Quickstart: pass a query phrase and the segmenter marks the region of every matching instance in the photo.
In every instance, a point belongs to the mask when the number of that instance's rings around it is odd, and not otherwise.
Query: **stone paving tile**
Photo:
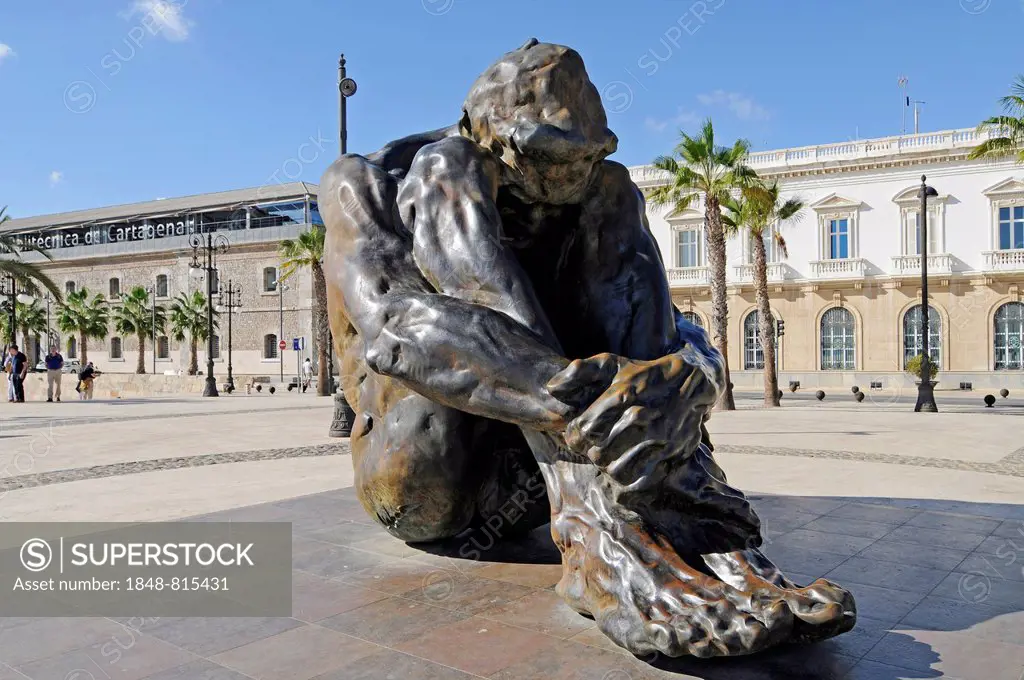
[[[923,545],[952,548],[962,550],[973,550],[985,540],[986,535],[980,534],[913,527],[904,525],[895,529],[886,537],[890,540],[901,541]]]
[[[237,647],[305,625],[301,622],[292,618],[252,617],[238,618],[175,618],[162,619],[153,626],[145,628],[146,634],[201,656],[208,656]]]
[[[461,670],[483,676],[489,676],[509,666],[532,658],[547,646],[556,643],[555,638],[478,617],[472,617],[461,621],[436,628],[418,637],[395,645],[398,650]]]
[[[389,557],[323,542],[299,538],[295,541],[293,549],[293,568],[324,577],[335,578],[394,560]]]
[[[474,576],[535,588],[552,588],[561,580],[563,569],[561,564],[524,564],[494,563],[485,566],[473,572]]]
[[[479,677],[407,654],[389,649],[380,649],[375,653],[351,662],[336,670],[317,676],[312,680],[471,680]]]
[[[652,664],[664,673],[655,677],[659,680],[669,680],[680,677],[672,673],[684,673],[683,677],[695,676],[707,680],[839,680],[844,677],[858,660],[817,645],[787,645],[749,656],[727,658],[699,659],[682,657],[677,659],[659,658]]]
[[[23,674],[15,670],[0,663],[0,680],[26,680],[26,676]]]
[[[888,524],[897,525],[903,524],[918,514],[919,510],[900,508],[881,505],[854,503],[849,503],[827,513],[828,517],[844,518]]]
[[[956,567],[956,571],[981,574],[993,578],[998,578],[1011,581],[1024,582],[1024,554],[1020,556],[1012,562],[1005,560],[1000,560],[993,555],[985,553],[972,552],[961,564]]]
[[[118,635],[125,636],[125,629],[115,621],[99,618],[39,618],[4,630],[0,639],[0,661],[12,667],[112,640]]]
[[[963,600],[952,600],[938,597],[928,596],[904,618],[900,625],[916,628],[944,631],[961,631],[973,637],[1024,646],[1024,611],[1008,612],[980,603],[970,603]]]
[[[254,642],[214,656],[211,660],[215,662],[261,680],[305,680],[337,669],[352,661],[373,653],[379,649],[376,645],[318,626],[305,626]]]
[[[812,497],[784,496],[761,496],[755,503],[755,508],[766,507],[769,511],[800,512],[822,515],[829,513],[846,504],[846,500]]]
[[[974,516],[966,516],[944,513],[926,511],[917,515],[908,521],[905,525],[932,529],[988,535],[1001,523],[997,520]]]
[[[915,566],[949,570],[953,569],[967,557],[968,551],[937,547],[882,539],[862,550],[857,556],[868,559],[900,563]]]
[[[313,622],[384,599],[389,596],[384,593],[298,571],[294,571],[292,579],[292,614],[294,618],[307,622]]]
[[[989,577],[985,574],[954,572],[947,576],[930,594],[930,596],[979,604],[1001,611],[1013,612],[1024,611],[1024,586],[1021,582]]]
[[[693,680],[696,676],[685,674],[669,673],[636,661],[632,656],[594,648],[585,647],[574,642],[553,641],[537,653],[506,668],[491,676],[493,680],[590,680],[659,680],[670,677],[676,680]]]
[[[805,530],[817,531],[869,538],[878,540],[882,538],[895,529],[891,524],[887,524],[861,520],[823,516],[803,526]]]
[[[72,678],[115,677],[119,680],[139,680],[158,672],[195,660],[196,656],[161,641],[122,629],[121,634],[89,648],[74,650],[18,666],[17,670],[30,678],[42,680],[50,678]]]
[[[765,547],[764,552],[784,573],[795,572],[807,574],[814,579],[824,575],[847,560],[849,556],[779,544],[777,541]]]
[[[392,647],[430,631],[466,619],[468,615],[401,598],[393,597],[319,621],[319,625],[380,645]]]
[[[402,558],[408,557],[417,554],[420,550],[381,530],[377,530],[376,535],[351,543],[350,547],[378,554]]]
[[[862,657],[884,637],[887,632],[892,628],[892,624],[878,619],[870,618],[870,612],[864,612],[858,603],[858,615],[855,627],[850,631],[839,636],[817,643],[821,647],[832,650],[836,653],[857,659]]]
[[[630,654],[623,648],[618,646],[605,635],[595,626],[587,629],[569,638],[570,641],[605,650],[621,654]]]
[[[514,601],[537,591],[528,587],[455,573],[438,571],[431,575],[423,586],[402,594],[402,597],[427,603],[442,608],[467,614],[473,614]]]
[[[856,602],[859,616],[867,616],[890,625],[896,624],[914,608],[925,597],[926,593],[920,592],[912,592],[837,580],[845,588],[853,594]]]
[[[393,595],[404,593],[423,587],[431,582],[439,572],[445,572],[440,568],[419,562],[403,559],[398,560],[340,575],[336,578],[342,582]]]
[[[306,537],[316,540],[343,546],[352,546],[357,542],[372,538],[379,538],[382,534],[387,535],[381,528],[345,520],[336,520],[334,525],[324,529],[320,529],[305,534]]]
[[[250,678],[237,672],[206,660],[200,660],[172,668],[144,678],[144,680],[250,680]]]
[[[846,556],[852,556],[873,543],[875,539],[869,538],[801,529],[797,529],[786,534],[775,541],[776,545],[801,549],[817,550],[823,552]]]
[[[1024,542],[1024,521],[1018,520],[1005,520],[992,532],[991,536],[998,537],[1017,539]]]
[[[914,592],[928,593],[945,578],[948,572],[944,570],[916,567],[898,563],[877,561],[854,556],[827,575],[828,579],[844,585],[848,582],[870,585],[880,584],[889,588]]]
[[[1024,647],[976,638],[962,634],[937,631],[911,629],[900,626],[888,634],[864,657],[868,660],[924,671],[938,673],[930,677],[950,676],[973,680],[1020,680],[1024,665]]]
[[[560,596],[551,591],[546,590],[534,592],[514,601],[485,609],[477,614],[478,617],[493,620],[560,638],[569,638],[585,630],[597,626],[593,620],[581,615],[569,607]]]
[[[956,678],[952,676],[928,670],[924,671],[904,668],[867,660],[860,660],[843,680],[911,680],[937,678],[941,677],[945,680],[967,680],[963,678]]]

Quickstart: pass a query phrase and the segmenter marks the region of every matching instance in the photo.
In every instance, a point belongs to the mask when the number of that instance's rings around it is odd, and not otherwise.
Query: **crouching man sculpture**
[[[850,593],[822,579],[807,587],[794,586],[760,551],[760,522],[742,493],[731,487],[714,461],[703,421],[722,387],[723,362],[706,337],[674,308],[659,251],[647,225],[643,198],[624,167],[604,159],[617,148],[601,102],[579,55],[567,47],[530,41],[489,68],[472,87],[457,126],[402,139],[369,156],[344,155],[325,172],[318,201],[327,227],[325,263],[331,323],[342,361],[343,389],[357,415],[351,441],[360,502],[394,535],[411,542],[443,539],[480,525],[542,475],[549,502],[523,506],[515,525],[525,531],[549,521],[565,570],[557,589],[571,607],[594,618],[607,636],[631,652],[705,656],[748,654],[782,642],[820,640],[853,628],[856,608]]]

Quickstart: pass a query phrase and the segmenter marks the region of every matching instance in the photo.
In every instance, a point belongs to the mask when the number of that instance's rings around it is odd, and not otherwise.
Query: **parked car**
[[[80,361],[76,359],[65,359],[64,364],[63,373],[76,374],[82,369],[82,365]],[[46,367],[45,360],[44,360],[37,363],[34,369],[34,372],[46,372]]]

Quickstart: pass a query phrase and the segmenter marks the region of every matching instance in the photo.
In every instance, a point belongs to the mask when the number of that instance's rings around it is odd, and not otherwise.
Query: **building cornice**
[[[930,164],[966,161],[970,153],[978,144],[992,136],[989,132],[980,132],[973,128],[810,146],[751,153],[747,163],[761,176],[774,179],[789,179],[908,167]],[[669,174],[649,165],[629,167],[632,179],[643,191],[668,184]]]

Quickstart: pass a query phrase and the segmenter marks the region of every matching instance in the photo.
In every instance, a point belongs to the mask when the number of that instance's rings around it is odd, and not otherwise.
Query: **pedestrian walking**
[[[303,381],[302,388],[302,392],[305,393],[311,383],[313,374],[313,369],[311,360],[308,356],[304,362],[302,368]]]
[[[80,400],[91,400],[93,397],[94,382],[96,377],[100,372],[95,369],[92,362],[90,362],[79,372],[79,383],[76,389],[79,392]]]
[[[56,346],[51,346],[48,354],[45,359],[45,363],[47,372],[47,402],[52,402],[55,397],[57,402],[61,402],[62,386],[62,378],[64,366],[64,358],[59,352]]]
[[[20,403],[25,402],[24,381],[28,371],[28,357],[22,352],[21,352],[16,344],[10,345],[8,353],[11,358],[11,370],[9,376],[13,385],[14,395],[14,401]]]
[[[15,400],[15,396],[13,376],[12,370],[13,358],[6,350],[3,355],[3,371],[6,375],[8,391],[8,401],[13,403]]]

